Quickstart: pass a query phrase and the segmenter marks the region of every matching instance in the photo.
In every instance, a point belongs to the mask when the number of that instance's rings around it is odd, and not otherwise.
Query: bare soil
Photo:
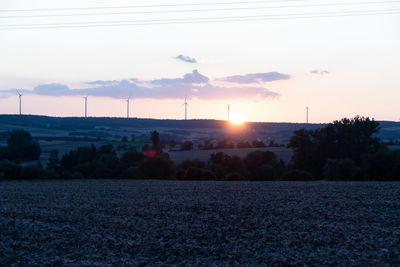
[[[43,181],[0,181],[0,257],[2,266],[32,266],[36,265],[77,266],[125,266],[174,264],[183,265],[193,264],[230,265],[288,265],[337,266],[392,265],[399,266],[400,260],[400,183],[358,182],[212,182],[96,180]]]

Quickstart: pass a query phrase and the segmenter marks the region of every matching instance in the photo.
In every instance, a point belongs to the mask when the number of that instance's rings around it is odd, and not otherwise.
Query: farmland
[[[261,264],[356,265],[400,265],[400,251],[398,245],[400,241],[400,183],[358,182],[197,182],[142,180],[39,180],[35,181],[0,181],[0,257],[5,265],[38,265],[99,266],[107,263],[111,265],[168,264]]]
[[[222,152],[230,156],[236,155],[242,158],[244,158],[248,153],[256,151],[271,151],[275,153],[277,157],[281,159],[286,163],[288,163],[293,153],[291,149],[283,147],[267,147],[263,148],[250,148],[228,149],[220,149],[204,150],[182,151],[172,151],[168,152],[171,159],[177,164],[178,164],[185,160],[200,160],[206,163],[210,157],[212,153]]]

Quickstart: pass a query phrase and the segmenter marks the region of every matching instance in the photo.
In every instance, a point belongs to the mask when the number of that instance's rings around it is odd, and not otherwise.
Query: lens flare
[[[239,114],[235,113],[237,114],[232,114],[230,118],[230,123],[237,125],[239,125],[243,124],[245,120],[244,121],[244,116],[241,114]]]

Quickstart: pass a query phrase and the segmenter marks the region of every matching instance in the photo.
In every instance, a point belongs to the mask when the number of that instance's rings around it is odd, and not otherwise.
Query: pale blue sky
[[[24,113],[64,116],[82,116],[82,98],[73,91],[67,96],[52,96],[51,91],[63,85],[71,89],[81,89],[97,87],[91,81],[114,81],[102,89],[109,98],[93,93],[90,99],[89,114],[95,116],[124,116],[123,92],[135,99],[132,110],[132,117],[183,118],[182,99],[187,95],[192,98],[189,102],[189,118],[226,119],[226,104],[233,103],[232,111],[243,115],[247,121],[304,121],[306,104],[311,107],[310,120],[316,122],[326,122],[346,116],[363,115],[385,120],[399,120],[400,78],[399,72],[400,58],[400,14],[360,16],[339,16],[327,17],[326,13],[339,14],[390,12],[400,11],[400,1],[332,1],[261,1],[257,4],[252,3],[231,5],[193,6],[178,6],[184,3],[208,3],[212,2],[174,1],[46,1],[1,0],[0,10],[43,9],[178,4],[176,7],[127,8],[115,9],[0,12],[0,88],[3,92],[0,97],[0,113],[14,113],[18,111],[16,94],[6,93],[15,87],[31,91],[38,86],[57,83],[54,87],[46,86],[49,97],[26,93],[23,98]],[[95,22],[227,17],[250,16],[282,16],[312,13],[321,16],[312,18],[188,24],[119,26],[107,27],[23,29],[4,30],[19,24],[90,23]],[[240,10],[137,14],[132,12],[219,9],[248,8]],[[120,13],[115,15],[54,17],[61,14]],[[287,75],[287,79],[260,79],[272,73]],[[184,76],[194,74],[207,80],[185,82]],[[193,63],[177,59],[178,54],[197,61]],[[239,82],[251,77],[259,77],[246,84]],[[163,90],[148,95],[146,89],[155,89]],[[235,84],[229,76],[238,76]]]

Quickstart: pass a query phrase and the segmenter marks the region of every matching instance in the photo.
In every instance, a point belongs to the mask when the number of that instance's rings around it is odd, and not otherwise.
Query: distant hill
[[[80,136],[97,138],[118,139],[124,136],[147,139],[150,131],[158,130],[162,139],[192,139],[192,140],[229,138],[237,140],[246,139],[250,140],[261,139],[265,141],[272,140],[282,143],[286,143],[295,130],[302,128],[315,129],[325,126],[327,124],[282,123],[270,122],[250,122],[246,123],[242,126],[233,126],[226,121],[218,120],[169,120],[128,118],[92,117],[87,118],[77,117],[56,117],[29,115],[0,115],[0,133],[9,130],[22,128],[28,130],[35,136],[71,136],[76,137]],[[380,121],[381,130],[378,136],[382,139],[395,141],[400,140],[400,122]]]

